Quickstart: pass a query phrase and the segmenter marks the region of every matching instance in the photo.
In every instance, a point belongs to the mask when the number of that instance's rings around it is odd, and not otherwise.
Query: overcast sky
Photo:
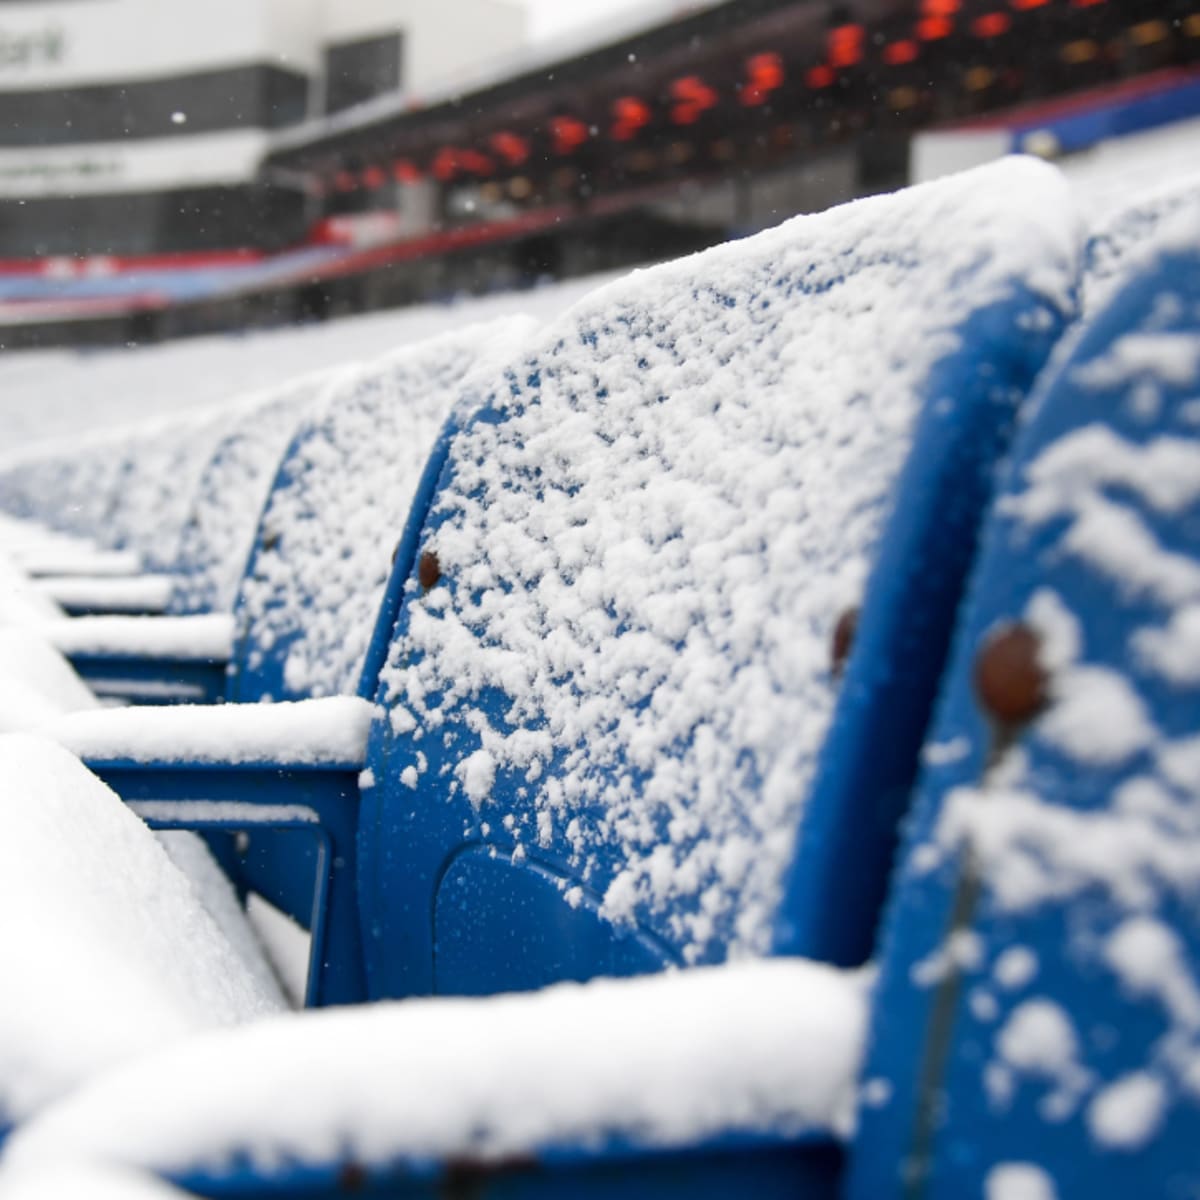
[[[639,0],[520,0],[529,12],[528,33],[531,40],[543,40],[598,21],[602,21],[606,16],[638,7]]]

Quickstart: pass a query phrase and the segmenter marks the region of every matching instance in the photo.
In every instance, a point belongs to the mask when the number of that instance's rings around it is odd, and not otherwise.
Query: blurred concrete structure
[[[523,39],[523,10],[502,0],[455,0],[452,9],[429,0],[205,0],[203,5],[167,0],[17,0],[0,4],[0,257],[156,253],[259,246],[277,230],[285,237],[303,220],[304,194],[258,174],[272,131],[389,95],[426,87],[434,77],[469,68],[495,53],[517,47]]]

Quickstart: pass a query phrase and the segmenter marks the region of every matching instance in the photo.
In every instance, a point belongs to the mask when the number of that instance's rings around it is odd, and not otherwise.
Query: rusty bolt
[[[362,1191],[366,1186],[368,1179],[366,1169],[357,1163],[349,1162],[341,1166],[337,1175],[337,1186],[340,1191],[352,1193]]]
[[[428,591],[435,587],[441,578],[440,564],[436,552],[426,551],[421,554],[418,565],[418,580],[423,590]]]
[[[831,670],[834,677],[840,677],[853,646],[860,610],[856,607],[851,607],[842,612],[834,628],[831,646]]]
[[[1018,622],[1009,622],[996,627],[987,634],[976,656],[974,678],[976,694],[984,711],[1002,725],[1020,725],[1032,719],[1047,704],[1049,679],[1041,661],[1041,642],[1038,634],[1026,625]]]

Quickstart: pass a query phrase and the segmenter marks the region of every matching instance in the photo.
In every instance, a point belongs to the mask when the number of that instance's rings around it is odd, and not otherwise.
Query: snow
[[[354,692],[402,528],[424,466],[437,435],[473,371],[490,378],[500,360],[533,331],[533,321],[519,317],[459,330],[404,349],[343,376],[298,433],[262,517],[263,541],[242,584],[238,612],[241,630],[252,647],[246,667],[255,672],[266,653],[283,655],[284,699]]]
[[[1090,1131],[1097,1144],[1104,1148],[1132,1152],[1140,1150],[1152,1139],[1161,1123],[1168,1105],[1168,1095],[1162,1080],[1147,1072],[1135,1072],[1121,1078],[1098,1093],[1089,1105],[1087,1119]]]
[[[100,550],[89,546],[66,546],[49,545],[43,548],[28,547],[16,557],[23,571],[32,576],[82,575],[93,576],[124,576],[137,573],[141,567],[140,557],[131,551]]]
[[[48,643],[25,629],[0,626],[0,732],[29,731],[63,714],[98,707],[98,701],[61,654]]]
[[[233,617],[227,613],[179,617],[161,616],[85,616],[32,624],[31,629],[66,654],[133,656],[139,655],[190,660],[227,660],[231,654],[235,629]]]
[[[1182,219],[1182,214],[1194,210],[1200,198],[1200,175],[1193,165],[1189,171],[1167,182],[1151,184],[1134,169],[1124,176],[1125,187],[1121,199],[1102,205],[1102,215],[1093,215],[1084,282],[1084,312],[1099,311],[1120,285],[1130,266],[1171,241],[1163,236]],[[1200,123],[1192,123],[1194,137]],[[1192,156],[1183,158],[1181,162],[1195,161]],[[1137,181],[1131,189],[1130,180]]]
[[[1014,278],[1032,278],[1046,306],[1070,309],[1078,234],[1059,177],[1041,163],[1011,160],[965,176],[785,223],[777,230],[608,285],[543,332],[490,396],[502,419],[477,421],[456,439],[427,550],[437,553],[444,585],[415,600],[384,674],[384,695],[418,725],[396,756],[399,773],[449,720],[472,731],[451,749],[451,770],[486,819],[499,821],[479,752],[530,799],[507,814],[530,829],[576,830],[574,866],[604,892],[604,914],[615,921],[671,910],[670,936],[691,960],[705,953],[717,929],[737,953],[764,949],[809,780],[838,691],[828,667],[832,625],[861,594],[931,366],[954,347],[967,293],[974,307],[1004,296]],[[506,697],[502,720],[487,717],[480,699],[496,689]]]
[[[63,617],[63,611],[52,599],[35,589],[24,573],[9,562],[4,555],[0,553],[0,626],[20,626]]]
[[[1037,974],[1039,964],[1037,956],[1028,946],[1012,946],[1003,951],[997,958],[993,968],[993,975],[998,985],[1007,990],[1017,990],[1028,985]]]
[[[225,403],[233,397],[276,389],[287,380],[383,354],[453,329],[521,311],[540,318],[559,313],[608,277],[592,276],[522,292],[415,307],[271,331],[200,337],[138,348],[33,351],[0,355],[0,446],[15,460],[37,454],[57,455],[71,438],[126,427],[112,437],[114,445],[136,423],[159,417],[172,419]]]
[[[174,584],[170,575],[147,573],[125,578],[68,576],[31,580],[31,588],[59,604],[80,608],[95,608],[103,611],[152,613],[164,611],[170,603]]]
[[[829,618],[857,596],[912,411],[911,384],[947,345],[948,308],[936,285],[897,309],[902,264],[871,257],[894,231],[879,215],[931,203],[929,191],[819,217],[708,257],[724,266],[721,296],[697,289],[694,261],[644,273],[583,305],[529,346],[542,365],[542,417],[514,402],[511,417],[564,494],[548,496],[531,539],[499,496],[477,528],[442,526],[437,545],[445,585],[426,594],[414,645],[441,655],[436,670],[391,675],[396,730],[437,732],[437,686],[467,698],[495,682],[517,700],[515,729],[493,727],[476,709],[454,774],[483,817],[512,829],[518,817],[493,800],[497,773],[518,769],[535,800],[530,842],[568,825],[584,858],[612,835],[626,859],[609,892],[611,916],[694,889],[710,911],[737,905],[739,947],[757,948],[787,844],[770,831],[793,828],[833,695],[826,673]],[[759,962],[489,1001],[425,1001],[265,1020],[249,1030],[192,1034],[280,1009],[282,998],[245,917],[199,841],[187,834],[151,835],[66,753],[39,739],[0,737],[0,876],[40,904],[36,926],[12,905],[0,941],[30,959],[0,991],[0,1101],[22,1117],[58,1094],[66,1097],[15,1137],[0,1194],[173,1195],[121,1167],[57,1167],[65,1155],[90,1154],[165,1169],[227,1165],[240,1150],[268,1168],[284,1159],[383,1162],[398,1156],[510,1156],[610,1135],[675,1146],[716,1131],[846,1131],[866,1001],[863,978],[803,962]],[[115,503],[111,534],[164,561],[186,514],[177,495],[162,503],[161,478],[185,492],[199,460],[220,444],[224,456],[189,532],[212,539],[191,603],[227,603],[255,504],[227,500],[263,493],[286,428],[324,388],[375,388],[389,365],[278,384],[281,377],[391,350],[425,330],[512,308],[511,299],[243,339],[208,339],[129,354],[33,354],[0,358],[0,433],[14,463],[25,440],[158,407],[197,415],[48,447],[39,494],[92,523]],[[1029,607],[1057,686],[1034,735],[1068,755],[1115,762],[1143,753],[1162,774],[1132,779],[1104,815],[1054,810],[1034,793],[1013,755],[996,790],[954,792],[939,831],[939,855],[969,839],[1010,913],[1095,890],[1135,910],[1102,942],[1102,960],[1131,994],[1156,999],[1178,1035],[1200,1029],[1200,989],[1176,935],[1146,912],[1163,886],[1194,897],[1196,816],[1178,790],[1200,790],[1200,738],[1167,738],[1120,675],[1087,665],[1077,620],[1047,591]],[[1132,446],[1096,427],[1046,454],[1013,514],[1031,526],[1066,517],[1064,551],[1170,607],[1169,619],[1133,639],[1139,661],[1179,688],[1200,679],[1200,577],[1191,563],[1167,553],[1112,493],[1132,489],[1158,513],[1179,513],[1200,496],[1195,447],[1178,438]],[[92,702],[65,664],[29,632],[0,628],[0,707],[94,758],[362,763],[370,706],[348,698],[252,708],[56,714]],[[1031,995],[998,1027],[988,1083],[1002,1099],[1022,1074],[1052,1079],[1060,1112],[1091,1086],[1071,1017],[1049,997]],[[61,645],[148,648],[229,651],[230,622],[69,621],[0,559],[0,624],[34,624]],[[844,311],[788,317],[722,313],[710,347],[696,333],[728,296],[742,298],[789,271],[799,245],[867,263],[869,285],[823,278]],[[1133,1153],[1160,1129],[1170,1085],[1148,1066],[1096,1089],[1084,1111],[1097,1145]],[[1009,166],[1030,218],[1025,261],[1054,260],[1039,278],[1049,304],[1066,305],[1068,231],[1053,184],[1037,168]],[[960,249],[998,244],[1013,217],[957,195],[905,247],[953,279]],[[1143,334],[1118,346],[1085,383],[1132,386],[1152,416],[1156,382],[1196,367],[1195,345]],[[670,819],[665,847],[646,813],[619,796],[611,833],[589,823],[590,762],[623,756]],[[610,368],[601,359],[613,310],[629,321],[646,362],[607,375],[607,410],[592,428],[562,397]],[[250,920],[291,986],[307,972],[306,935],[252,896]],[[522,456],[488,462],[494,429],[477,426],[456,451],[463,512]],[[0,522],[0,535],[22,563],[82,567],[97,548]],[[362,646],[333,620],[319,635],[343,658],[327,679],[301,655],[291,679],[331,692],[351,686]],[[1054,1200],[1054,1182],[1033,1163],[1003,1163],[987,1176],[987,1200]],[[989,987],[1018,993],[1038,980],[1038,955],[1015,945],[993,962]],[[601,461],[621,468],[576,501],[570,462],[599,436],[612,438]],[[980,945],[963,938],[914,970],[932,982],[949,967],[980,966]],[[510,616],[487,606],[487,587],[511,579],[533,582],[531,606]],[[598,497],[600,522],[631,522],[637,536],[610,543],[571,519]],[[400,524],[389,517],[358,577],[381,580]],[[522,297],[553,312],[587,283]],[[757,450],[759,434],[795,454],[789,472]],[[305,820],[303,806],[252,807],[257,816]],[[354,528],[361,493],[327,502]],[[568,670],[581,686],[568,706],[550,686]],[[968,745],[930,746],[927,762],[952,763]],[[465,371],[438,401],[480,393]],[[428,764],[418,752],[402,774],[417,789]],[[741,752],[756,756],[753,782],[729,766]],[[839,326],[849,311],[869,330],[856,342]],[[661,393],[665,417],[625,400]],[[702,487],[658,478],[682,463]],[[686,352],[677,363],[658,341],[666,328]],[[984,256],[979,296],[999,285]],[[638,628],[619,631],[611,611],[637,615]],[[725,815],[737,803],[748,813],[749,834]],[[570,340],[583,331],[597,339],[593,356]],[[270,384],[259,396],[229,405],[228,397]],[[662,752],[691,738],[681,761]],[[775,405],[794,429],[771,425]]]
[[[292,1008],[303,1008],[307,987],[311,950],[311,934],[290,917],[257,893],[247,894],[246,916],[275,971]]]
[[[165,1183],[146,1175],[123,1168],[94,1164],[67,1163],[45,1165],[25,1171],[6,1172],[0,1179],[0,1196],[5,1200],[63,1200],[67,1197],[85,1197],[89,1200],[186,1200],[185,1194]]]
[[[985,1200],[1058,1200],[1058,1192],[1051,1177],[1037,1165],[1030,1163],[1004,1163],[991,1168],[985,1182]]]
[[[1112,765],[1126,761],[1154,741],[1155,731],[1142,701],[1123,674],[1104,666],[1075,666],[1056,674],[1053,684],[1054,697],[1051,708],[1036,726],[1037,737],[1082,763]]]
[[[240,414],[224,437],[219,441],[197,487],[180,539],[176,560],[180,575],[176,580],[171,606],[175,612],[231,612],[261,511],[266,500],[281,455],[305,412],[319,402],[321,395],[338,378],[335,371],[301,377],[240,404]]]
[[[866,1009],[866,977],[801,960],[775,960],[628,980],[559,985],[541,992],[485,999],[439,999],[377,1004],[358,1011],[323,1010],[262,1021],[243,1031],[201,1037],[99,1077],[13,1136],[6,1156],[11,1169],[77,1157],[168,1171],[223,1170],[243,1156],[267,1172],[285,1162],[352,1161],[366,1166],[433,1157],[497,1160],[614,1138],[657,1147],[682,1146],[716,1133],[830,1134],[843,1131],[853,1098]],[[146,1104],[147,1096],[171,1097],[171,1103]]]
[[[50,741],[22,734],[0,736],[0,807],[5,837],[0,838],[0,873],[11,901],[0,908],[0,944],[4,945],[5,979],[0,994],[0,1123],[23,1119],[98,1071],[201,1030],[261,1017],[280,1008],[279,996],[249,972],[185,878],[150,832],[72,756]]]
[[[1145,666],[1180,688],[1200,685],[1200,604],[1179,606],[1163,628],[1149,627],[1137,632],[1133,640],[1133,649]]]
[[[113,761],[303,765],[362,764],[368,728],[374,711],[369,703],[354,697],[334,697],[309,701],[257,705],[177,706],[161,708],[128,708],[71,714],[48,723],[43,730],[77,755],[91,761]]]

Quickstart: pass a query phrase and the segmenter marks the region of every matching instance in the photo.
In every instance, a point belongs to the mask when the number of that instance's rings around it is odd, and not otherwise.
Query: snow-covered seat
[[[300,1194],[459,1195],[457,1188],[499,1182],[506,1194],[613,1195],[640,1184],[637,1194],[675,1196],[831,1196],[836,1181],[839,1137],[848,1129],[866,1010],[867,977],[791,958],[708,968],[649,978],[561,985],[535,993],[487,998],[421,1000],[283,1016],[222,1034],[204,1035],[99,1076],[14,1135],[0,1171],[0,1196],[22,1196],[21,1181],[77,1163],[119,1179],[132,1170],[159,1173],[204,1195]]]
[[[356,1186],[383,1194],[443,1194],[469,1186],[509,1196],[660,1195],[1019,1197],[1186,1194],[1196,1190],[1200,1103],[1194,1086],[1200,1024],[1196,732],[1200,719],[1200,426],[1200,220],[1187,216],[1040,384],[988,523],[934,724],[902,868],[896,872],[871,1000],[872,1035],[854,1087],[863,977],[801,961],[746,964],[492,999],[423,1001],[277,1019],[252,1028],[204,1036],[92,1081],[17,1134],[8,1168],[21,1181],[75,1159],[98,1171],[151,1170],[205,1194],[334,1196]],[[843,1181],[835,1135],[848,1129],[838,1101],[853,1088],[860,1110]]]
[[[95,532],[116,549],[88,552],[70,547],[23,553],[19,559],[41,588],[73,614],[147,614],[219,611],[232,605],[232,592],[246,559],[258,514],[282,452],[303,413],[329,383],[329,372],[296,378],[267,391],[235,399],[204,414],[145,430],[106,435],[100,443],[119,467],[107,480],[108,493],[82,501],[70,485],[73,475],[86,475],[83,466],[62,464],[79,455],[85,467],[95,448],[71,446],[0,475],[0,499],[15,504],[11,494],[23,481],[26,489],[65,477],[68,497],[90,515]],[[163,479],[172,480],[169,492],[163,492]]]
[[[1193,202],[1135,256],[1136,274],[1088,324],[1041,393],[985,536],[886,925],[864,1104],[848,1197],[1075,1196],[1187,1195],[1200,1191],[1200,908],[1200,424],[1200,203]]]
[[[71,611],[163,611],[171,594],[169,572],[196,485],[231,417],[229,405],[201,412],[90,436],[37,453],[25,453],[4,464],[0,474],[0,506],[10,515],[32,519],[59,531],[88,539],[100,550],[124,552],[117,561],[106,560],[100,574],[89,576],[81,572],[96,565],[93,550],[85,556],[92,561],[71,564],[69,555],[58,555],[59,562],[42,564],[68,572],[39,579],[39,587]],[[130,554],[137,562],[136,577],[128,575]]]
[[[1181,212],[1194,209],[1200,201],[1200,171],[1139,193],[1103,213],[1094,223],[1086,246],[1083,282],[1083,306],[1086,313],[1102,307],[1114,291],[1120,288],[1131,258],[1136,259],[1138,252],[1154,245],[1165,227]]]
[[[178,843],[170,853],[113,793],[56,743],[24,734],[0,735],[0,872],[7,900],[0,908],[0,943],[3,947],[4,976],[0,994],[0,1136],[93,1073],[197,1031],[265,1015],[284,1007],[278,988],[254,944],[232,890],[216,868],[197,867],[204,851],[191,842]]]
[[[144,701],[176,701],[286,699],[353,691],[389,569],[395,529],[403,523],[427,456],[465,376],[502,349],[510,350],[534,325],[524,317],[459,330],[401,349],[377,361],[341,370],[317,391],[312,385],[298,415],[295,388],[228,434],[202,481],[195,510],[181,540],[180,569],[172,579],[173,611],[199,615],[136,620],[107,617],[76,620],[42,631],[70,656],[81,673],[102,694]],[[270,418],[281,404],[289,415],[284,438],[274,436],[280,422]]]
[[[263,809],[238,877],[314,931],[312,999],[396,996],[436,991],[485,992],[780,950],[854,964],[869,954],[887,869],[980,517],[1017,406],[1072,311],[1078,238],[1062,179],[1043,164],[1014,160],[965,177],[844,208],[612,284],[540,333],[479,397],[477,411],[439,442],[401,542],[359,688],[378,708],[366,758],[328,762],[195,762],[169,749],[172,728],[237,730],[236,712],[82,714],[55,728],[124,797],[176,805],[180,823],[201,821],[204,801]],[[322,857],[268,853],[270,822],[293,803],[311,808],[328,843]],[[315,872],[329,908],[312,907]],[[852,648],[846,614],[861,607]]]

